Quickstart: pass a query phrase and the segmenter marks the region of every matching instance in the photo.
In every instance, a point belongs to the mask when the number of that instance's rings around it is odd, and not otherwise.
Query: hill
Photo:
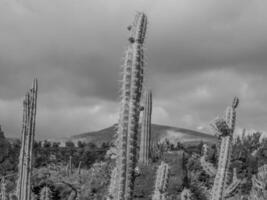
[[[172,143],[176,144],[177,142],[186,143],[193,143],[202,141],[205,142],[209,142],[213,143],[216,142],[216,137],[209,134],[193,130],[187,129],[168,126],[155,124],[152,124],[152,140],[162,142],[166,139],[167,139]],[[83,141],[90,142],[94,143],[100,146],[103,142],[108,143],[114,139],[114,137],[116,130],[116,124],[112,126],[98,131],[84,133],[76,135],[75,135],[69,138],[67,138],[75,143],[78,141]]]

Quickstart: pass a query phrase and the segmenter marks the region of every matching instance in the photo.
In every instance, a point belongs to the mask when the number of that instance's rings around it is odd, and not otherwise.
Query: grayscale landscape
[[[63,0],[0,0],[0,200],[262,200],[267,199],[267,95],[265,87],[267,83],[267,25],[267,2],[256,0],[251,1],[241,0],[231,1],[207,0],[199,1],[187,0],[145,1],[111,0],[85,1]]]

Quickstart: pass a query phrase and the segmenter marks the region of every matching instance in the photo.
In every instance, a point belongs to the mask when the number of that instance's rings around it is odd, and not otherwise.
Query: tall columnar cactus
[[[151,142],[151,123],[152,105],[152,94],[151,90],[145,90],[144,95],[144,109],[142,122],[141,135],[140,147],[139,162],[144,164],[148,164],[150,158]]]
[[[26,94],[25,98],[23,102],[23,122],[22,126],[21,145],[18,172],[17,191],[17,195],[19,200],[30,200],[31,198],[31,186],[32,164],[32,156],[35,133],[36,111],[37,97],[38,85],[37,80],[36,78],[33,82],[33,86]]]
[[[40,200],[51,200],[52,198],[52,193],[50,188],[46,186],[45,186],[41,189],[40,196]]]
[[[253,200],[263,200],[267,198],[267,165],[264,165],[258,169],[258,171],[257,175],[253,175],[252,180],[252,188],[250,194],[250,199]]]
[[[164,200],[166,199],[166,195],[168,183],[169,175],[169,165],[165,163],[162,161],[160,165],[157,170],[156,177],[155,187],[154,190],[152,198],[152,200]]]
[[[123,67],[123,75],[121,91],[121,97],[120,116],[118,126],[117,136],[118,154],[116,160],[116,166],[118,171],[116,179],[117,192],[110,195],[113,199],[120,200],[132,200],[134,181],[134,171],[136,164],[136,154],[138,126],[140,109],[140,100],[142,91],[143,79],[143,68],[144,64],[143,45],[145,37],[147,21],[146,15],[142,13],[138,13],[135,18],[134,23],[128,27],[130,34],[129,41],[130,43],[126,53],[125,61]],[[111,180],[111,184],[115,182]]]
[[[236,189],[240,182],[235,176],[233,179],[233,183],[229,185],[228,184],[228,179],[229,181],[228,175],[229,167],[231,159],[232,147],[232,140],[235,127],[236,115],[236,109],[238,105],[239,101],[239,99],[235,97],[232,106],[227,108],[226,113],[226,118],[224,119],[215,119],[213,123],[211,125],[215,132],[221,140],[218,165],[214,182],[211,193],[211,200],[223,200],[225,199]]]

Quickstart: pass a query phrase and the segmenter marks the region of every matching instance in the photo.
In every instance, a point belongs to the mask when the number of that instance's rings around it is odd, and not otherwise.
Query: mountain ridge
[[[183,143],[190,142],[197,142],[201,141],[206,142],[212,142],[212,143],[216,142],[216,137],[212,135],[202,132],[194,130],[169,126],[165,125],[153,124],[152,125],[151,129],[152,141],[157,142],[162,142],[167,139],[168,140],[172,143],[176,143],[179,142]],[[108,143],[112,141],[116,132],[116,128],[117,124],[115,124],[111,126],[97,131],[88,132],[75,135],[72,136],[68,139],[74,142],[83,141],[95,143],[95,144],[100,145],[105,142],[106,143]]]

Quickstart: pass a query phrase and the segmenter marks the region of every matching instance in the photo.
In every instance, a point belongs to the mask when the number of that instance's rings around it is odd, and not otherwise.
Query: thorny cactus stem
[[[257,175],[253,175],[252,180],[252,188],[250,194],[250,199],[253,200],[263,200],[267,198],[267,165],[263,165],[262,167],[258,168],[258,172]]]
[[[35,135],[36,112],[37,97],[38,85],[37,79],[34,79],[33,83],[33,87],[28,91],[23,102],[23,123],[22,127],[21,146],[19,162],[19,174],[18,172],[19,177],[17,183],[17,195],[19,200],[30,200],[31,198],[31,186],[32,164],[32,154]]]
[[[130,39],[129,37],[130,44],[126,53],[125,62],[123,68],[123,75],[121,96],[120,117],[118,125],[117,142],[119,152],[116,161],[116,165],[118,172],[116,178],[117,189],[115,193],[110,195],[113,199],[120,200],[130,200],[132,199],[134,183],[134,171],[136,164],[136,156],[137,138],[140,107],[140,102],[143,80],[143,69],[144,63],[143,46],[146,30],[147,19],[146,15],[142,13],[138,13],[135,18],[133,25],[129,28],[130,32]],[[115,182],[111,180],[111,184]]]
[[[166,195],[168,183],[169,175],[169,165],[162,161],[160,165],[157,170],[156,175],[156,179],[155,186],[152,198],[152,200],[164,200],[166,199]]]
[[[144,164],[148,164],[150,158],[151,142],[151,123],[152,105],[152,94],[151,90],[145,90],[144,95],[144,109],[142,123],[141,134],[140,149],[139,162]]]
[[[52,198],[52,193],[49,187],[45,186],[41,189],[40,196],[40,200],[51,200]]]
[[[216,119],[213,125],[213,129],[215,129],[221,139],[220,152],[219,156],[218,167],[211,193],[211,200],[224,200],[228,194],[227,191],[229,191],[228,185],[227,180],[228,182],[228,172],[231,159],[232,147],[232,141],[233,133],[235,128],[236,114],[236,110],[235,110],[237,107],[239,102],[238,98],[235,97],[233,102],[232,107],[228,107],[226,111],[226,118],[225,120],[221,119]],[[237,187],[236,185],[235,188],[232,188],[231,191]],[[230,185],[231,188],[234,185]]]

